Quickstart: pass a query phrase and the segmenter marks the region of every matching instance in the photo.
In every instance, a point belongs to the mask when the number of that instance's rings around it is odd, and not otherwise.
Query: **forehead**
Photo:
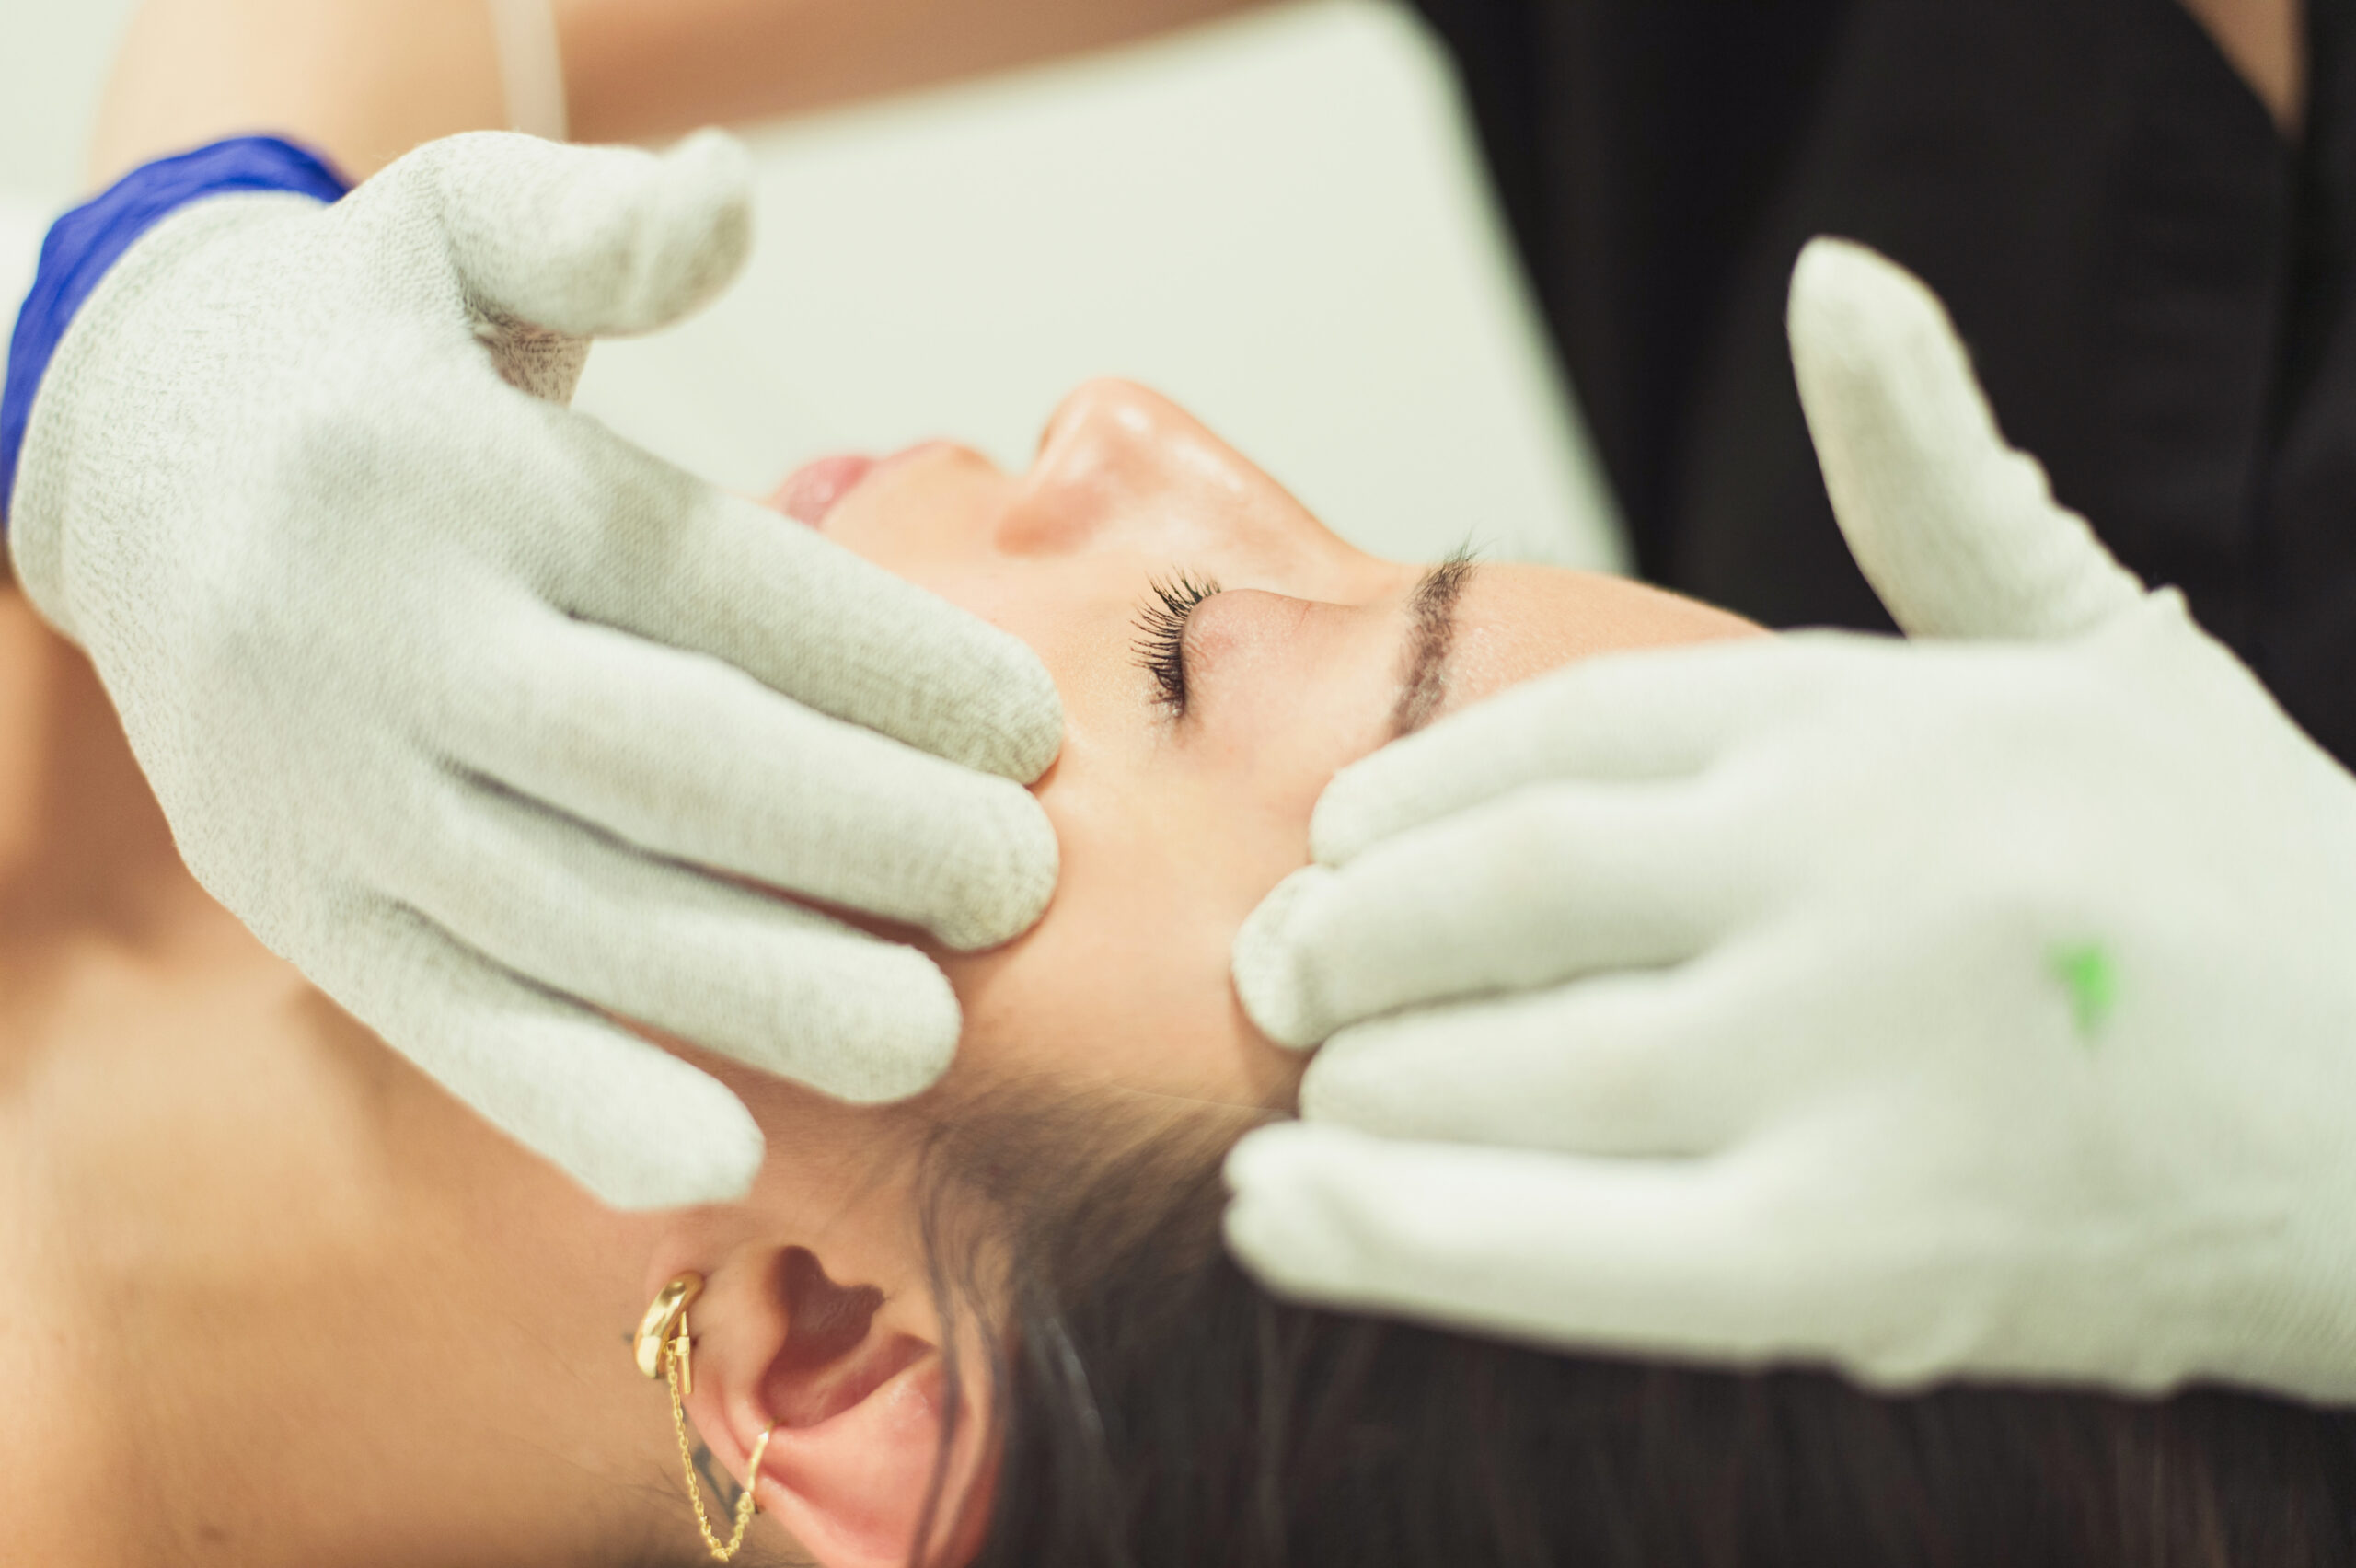
[[[1458,710],[1518,683],[1584,658],[1612,652],[1758,634],[1756,624],[1714,607],[1623,578],[1544,566],[1509,563],[1483,567],[1472,574],[1460,598],[1454,648],[1443,712]]]

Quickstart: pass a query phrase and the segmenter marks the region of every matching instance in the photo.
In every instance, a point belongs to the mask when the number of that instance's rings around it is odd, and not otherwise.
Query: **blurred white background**
[[[748,274],[720,305],[679,331],[598,349],[579,402],[627,433],[721,483],[763,491],[807,456],[948,434],[1020,464],[1059,395],[1090,375],[1126,375],[1171,393],[1269,468],[1340,531],[1383,554],[1425,559],[1470,540],[1493,554],[1611,567],[1621,555],[1605,489],[1512,262],[1442,55],[1415,22],[1382,0],[1306,0],[1141,48],[757,131],[760,242]],[[68,201],[110,48],[136,0],[0,0],[0,286],[20,298],[40,228]]]
[[[0,0],[0,190],[21,194],[71,192],[105,71],[119,34],[135,9],[137,0]]]

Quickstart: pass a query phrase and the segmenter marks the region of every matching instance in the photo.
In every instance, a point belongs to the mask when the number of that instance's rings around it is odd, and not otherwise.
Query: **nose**
[[[1192,425],[1194,421],[1173,403],[1149,388],[1123,379],[1104,377],[1086,381],[1068,394],[1051,415],[1043,430],[1037,461],[1041,464],[1086,450],[1151,442],[1158,429],[1172,424]]]
[[[1136,522],[1149,499],[1213,479],[1223,485],[1234,484],[1233,465],[1215,437],[1170,400],[1135,383],[1108,378],[1087,382],[1065,398],[1043,431],[1039,452],[1022,485],[1022,500],[1002,519],[997,544],[1011,553],[1065,553],[1087,548]]]

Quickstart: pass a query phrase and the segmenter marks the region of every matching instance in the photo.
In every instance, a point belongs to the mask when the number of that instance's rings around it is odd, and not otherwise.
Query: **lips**
[[[862,455],[848,455],[821,458],[797,470],[785,480],[772,498],[772,504],[786,515],[814,527],[823,525],[828,513],[878,466],[875,459]]]

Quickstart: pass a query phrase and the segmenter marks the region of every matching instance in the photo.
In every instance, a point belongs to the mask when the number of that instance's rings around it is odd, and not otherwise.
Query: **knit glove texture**
[[[1819,241],[1796,271],[1788,317],[1798,384],[1838,516],[1856,558],[1912,641],[1821,633],[1594,661],[1511,690],[1345,770],[1317,807],[1314,865],[1278,888],[1237,942],[1236,982],[1264,1031],[1298,1046],[1328,1039],[1303,1087],[1304,1122],[1256,1133],[1231,1158],[1230,1244],[1282,1292],[1558,1343],[1728,1364],[1815,1363],[1894,1388],[1965,1376],[2077,1382],[2148,1392],[2206,1378],[2330,1400],[2356,1397],[2356,782],[2292,725],[2246,666],[2193,624],[2175,592],[2145,593],[1999,433],[1944,310],[1912,276],[1856,246]]]
[[[1058,749],[1061,708],[1045,669],[1019,642],[775,514],[662,464],[566,406],[594,337],[656,329],[698,307],[731,280],[750,245],[748,164],[738,144],[706,133],[664,156],[479,133],[421,147],[332,207],[282,194],[216,196],[174,213],[132,247],[77,315],[40,386],[10,517],[15,567],[37,607],[94,659],[192,870],[206,888],[345,1008],[487,1117],[619,1205],[724,1199],[745,1190],[763,1153],[752,1120],[719,1082],[620,1028],[626,1017],[852,1101],[888,1101],[932,1083],[955,1050],[959,1008],[933,962],[764,889],[925,930],[959,950],[1006,940],[1037,918],[1057,877],[1054,834],[1024,788]]]

